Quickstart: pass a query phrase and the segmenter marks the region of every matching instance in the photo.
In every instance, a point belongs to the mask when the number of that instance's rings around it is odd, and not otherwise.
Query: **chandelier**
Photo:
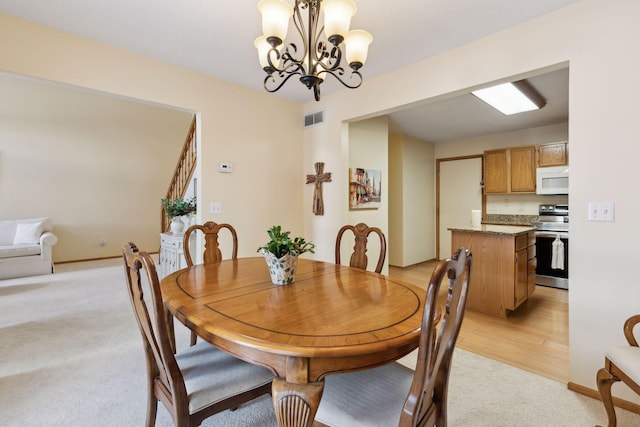
[[[331,75],[348,88],[355,89],[362,85],[362,77],[359,71],[366,60],[368,47],[372,40],[371,34],[362,30],[349,31],[350,21],[357,9],[353,0],[295,0],[294,8],[284,0],[261,0],[257,5],[262,17],[263,35],[255,40],[254,45],[258,51],[260,64],[267,75],[264,81],[264,87],[269,92],[276,92],[293,76],[298,75],[300,80],[309,90],[313,89],[315,101],[320,101],[320,85],[324,80],[326,75]],[[287,34],[289,23],[291,16],[302,43],[301,49],[294,43],[283,44]],[[342,60],[343,54],[351,71],[347,74]],[[324,16],[324,25],[319,27],[321,11]],[[302,15],[306,15],[306,25]]]

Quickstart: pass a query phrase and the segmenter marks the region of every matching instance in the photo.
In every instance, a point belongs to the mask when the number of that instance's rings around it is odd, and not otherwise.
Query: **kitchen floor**
[[[500,318],[468,310],[465,315],[457,345],[461,348],[546,377],[567,384],[569,377],[568,291],[536,285],[536,291],[530,299],[506,318]],[[425,287],[436,264],[435,260],[406,268],[390,267],[388,274]],[[440,295],[442,299],[446,298],[446,288],[442,288]]]

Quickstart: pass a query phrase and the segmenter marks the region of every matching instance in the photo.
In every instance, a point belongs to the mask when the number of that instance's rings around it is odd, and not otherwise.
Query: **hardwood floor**
[[[457,345],[458,347],[543,376],[567,384],[569,377],[568,291],[540,286],[536,286],[536,291],[531,299],[509,315],[506,319],[468,310],[466,311]],[[405,268],[389,267],[389,274],[425,287],[437,262],[431,261]],[[446,298],[446,288],[442,287],[440,296]]]

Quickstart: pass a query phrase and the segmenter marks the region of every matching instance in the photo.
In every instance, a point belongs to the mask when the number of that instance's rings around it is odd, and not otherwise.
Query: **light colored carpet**
[[[75,271],[73,266],[60,266],[54,275],[0,281],[0,419],[1,426],[143,426],[145,417],[145,366],[141,340],[127,295],[123,269],[117,260],[105,267],[86,265],[94,268]],[[571,392],[564,385],[542,377],[457,348],[454,358],[449,398],[449,426],[591,426],[607,421],[600,401]],[[203,426],[275,426],[270,398],[266,396],[232,411],[227,411],[204,421]],[[640,416],[619,409],[619,427],[640,426]],[[160,403],[156,426],[172,426],[169,416]],[[189,333],[185,328],[177,328],[178,348],[187,348]],[[402,360],[407,365],[415,364],[414,354]]]

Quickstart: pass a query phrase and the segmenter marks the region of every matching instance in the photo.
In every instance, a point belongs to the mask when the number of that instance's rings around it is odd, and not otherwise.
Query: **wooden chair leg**
[[[441,400],[438,404],[440,407],[438,412],[439,412],[436,425],[439,427],[447,427],[447,418],[448,420],[447,411],[448,387],[448,383],[443,388],[443,392]],[[449,381],[444,382],[447,383]]]
[[[621,380],[604,368],[601,368],[597,373],[597,387],[606,411],[608,419],[608,427],[616,427],[617,422],[616,417],[615,410],[611,393],[611,388],[614,383]]]
[[[197,334],[195,332],[191,332],[190,346],[194,346],[196,344],[197,340]]]
[[[145,427],[155,427],[156,421],[158,400],[154,397],[154,389],[153,391],[154,384],[153,380],[148,380],[148,394],[147,407],[146,422]]]

